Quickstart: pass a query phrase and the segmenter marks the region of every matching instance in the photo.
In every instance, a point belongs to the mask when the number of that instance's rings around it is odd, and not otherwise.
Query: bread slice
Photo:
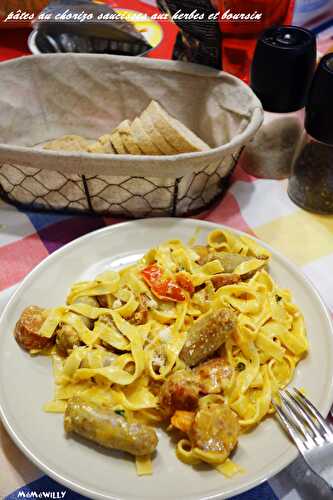
[[[168,114],[156,101],[152,101],[147,108],[146,111],[150,116],[154,125],[169,143],[180,153],[204,151],[208,150],[211,148],[183,124]]]
[[[142,155],[143,153],[136,141],[134,139],[132,135],[131,126],[131,124],[129,120],[124,120],[116,129],[120,135],[123,144],[128,153],[134,155]]]
[[[131,128],[132,137],[133,137],[135,141],[139,146],[143,153],[147,155],[163,155],[162,151],[157,148],[152,141],[150,137],[146,132],[141,122],[140,118],[135,118],[132,123],[130,128]]]
[[[128,153],[123,144],[122,139],[120,133],[116,130],[112,132],[111,137],[111,142],[113,147],[118,154],[128,154]]]
[[[115,150],[112,145],[111,139],[111,135],[110,134],[106,134],[102,136],[97,140],[97,141],[88,148],[88,152],[93,153],[99,153],[110,154],[115,153]]]
[[[50,141],[43,145],[43,149],[48,150],[66,151],[73,152],[86,152],[90,146],[90,144],[87,140],[80,136],[76,135],[66,135],[57,139]]]
[[[154,127],[153,121],[146,109],[140,116],[140,120],[144,129],[146,133],[150,138],[153,143],[163,154],[168,155],[173,155],[178,153],[174,147],[166,141],[162,134],[160,133],[158,129]]]

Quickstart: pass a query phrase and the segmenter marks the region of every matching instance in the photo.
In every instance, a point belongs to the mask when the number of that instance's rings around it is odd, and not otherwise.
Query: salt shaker
[[[295,150],[303,129],[303,118],[302,113],[315,68],[316,60],[316,38],[309,30],[293,26],[282,26],[267,29],[258,41],[254,55],[251,71],[251,86],[261,102],[265,111],[265,118],[264,123],[252,141],[246,147],[242,156],[242,167],[249,173],[258,177],[273,179],[281,179],[289,177],[291,169],[291,165]]]
[[[288,193],[291,199],[298,205],[307,210],[323,214],[333,214],[333,103],[332,99],[333,93],[333,53],[329,53],[321,59],[315,74],[309,93],[305,116],[305,129],[296,151],[293,163],[292,174],[289,180]]]

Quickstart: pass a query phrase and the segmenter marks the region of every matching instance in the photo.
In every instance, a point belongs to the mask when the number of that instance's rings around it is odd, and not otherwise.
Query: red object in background
[[[257,12],[262,15],[261,19],[256,21],[236,21],[220,20],[220,29],[222,33],[222,62],[224,70],[242,79],[247,82],[249,81],[250,67],[256,44],[257,39],[263,31],[270,27],[280,25],[291,24],[294,8],[295,0],[254,0],[250,1],[238,0],[213,0],[216,9],[223,13],[230,10],[230,13],[237,14],[244,13],[244,14]]]
[[[22,28],[18,29],[6,29],[0,30],[0,61],[1,61],[31,54],[27,46],[27,39],[31,30],[32,29],[26,28]],[[1,22],[0,25],[1,28]]]
[[[27,39],[31,30],[31,29],[24,27],[12,29],[1,29],[1,22],[0,25],[0,61],[14,58],[25,55],[31,54],[27,45]],[[173,48],[178,30],[178,29],[174,23],[168,21],[160,22],[163,32],[163,38],[160,44],[147,55],[148,57],[164,59],[171,59]],[[108,3],[111,7],[116,8],[130,9],[145,13],[152,15],[160,12],[158,8],[148,5],[137,0],[106,0],[105,3]]]

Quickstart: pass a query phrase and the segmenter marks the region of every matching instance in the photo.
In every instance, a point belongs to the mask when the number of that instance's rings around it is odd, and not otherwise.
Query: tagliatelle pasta
[[[198,378],[199,388],[198,409],[173,414],[170,430],[176,425],[184,434],[176,446],[176,456],[186,464],[208,463],[228,478],[241,470],[225,453],[207,449],[194,439],[193,423],[198,417],[198,411],[208,408],[227,407],[237,419],[241,432],[250,431],[268,415],[273,414],[272,397],[278,397],[278,390],[292,379],[296,365],[307,352],[308,343],[302,314],[292,300],[291,293],[278,285],[268,273],[270,254],[254,240],[219,229],[211,232],[205,246],[186,245],[179,240],[168,241],[150,250],[135,264],[123,269],[119,272],[109,271],[89,281],[74,284],[69,292],[66,305],[48,310],[38,334],[49,339],[56,338],[56,345],[51,352],[55,385],[54,399],[43,406],[47,412],[64,412],[70,399],[78,395],[86,401],[111,408],[121,413],[127,421],[157,425],[166,418],[161,406],[160,391],[163,384],[176,372],[199,375],[203,372],[187,367],[181,355],[192,327],[211,314],[224,308],[236,316],[236,327],[214,354],[207,357],[224,361],[226,377],[219,389],[202,389],[203,381]],[[148,455],[136,459],[137,473],[141,475],[152,473],[152,462]],[[63,345],[60,332],[74,338],[75,342],[69,348]],[[232,284],[226,284],[232,275]]]

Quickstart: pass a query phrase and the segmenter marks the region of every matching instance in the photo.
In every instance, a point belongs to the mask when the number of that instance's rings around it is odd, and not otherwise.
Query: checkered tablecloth
[[[333,217],[313,215],[298,208],[289,199],[286,191],[287,181],[273,181],[257,179],[246,174],[238,167],[234,175],[231,189],[219,204],[198,218],[230,226],[261,238],[296,263],[317,287],[331,312],[333,312]],[[99,228],[116,223],[116,219],[99,217],[49,214],[18,210],[0,200],[0,313],[22,279],[44,258],[73,239]],[[78,499],[83,497],[58,484],[43,474],[16,447],[0,423],[0,500],[16,500],[20,498],[31,498]],[[333,496],[321,482],[314,477],[299,458],[293,464],[269,481],[235,498],[239,500],[272,500],[277,498],[287,500],[325,500]],[[0,61],[26,53],[26,33],[21,29],[14,33],[0,33]],[[314,30],[326,34],[319,45],[321,50],[326,50],[333,42],[332,18]],[[157,57],[170,58],[172,43],[160,47]],[[126,5],[136,8],[139,0],[128,0]],[[154,0],[145,0],[146,4],[155,5]],[[118,0],[110,1],[114,6],[118,6]]]
[[[197,218],[227,225],[233,228],[239,229],[264,240],[297,264],[316,286],[333,313],[333,217],[314,215],[301,210],[289,200],[286,190],[288,181],[276,181],[257,179],[246,174],[241,168],[237,167],[230,190],[219,204]],[[102,217],[33,213],[29,211],[21,211],[0,201],[0,311],[22,279],[43,259],[73,239],[94,230],[118,222],[114,219]],[[39,492],[53,492],[56,498],[61,498],[61,493],[66,491],[66,499],[80,497],[45,476],[27,460],[14,444],[0,424],[0,499],[34,498]],[[326,488],[313,478],[299,459],[274,479],[238,497],[243,500],[269,500],[277,498],[284,498],[288,500],[322,498],[329,498]]]

